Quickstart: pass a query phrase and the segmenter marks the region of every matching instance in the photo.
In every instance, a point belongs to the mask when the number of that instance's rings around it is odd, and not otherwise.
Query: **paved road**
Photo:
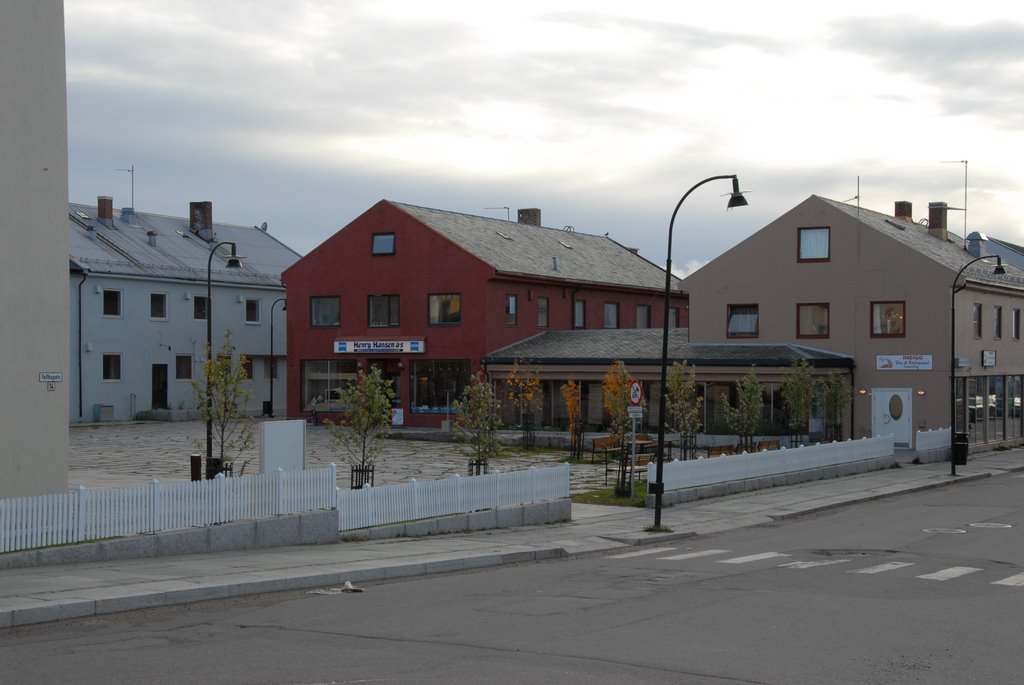
[[[370,583],[358,594],[286,593],[11,630],[0,644],[0,661],[12,682],[180,683],[487,682],[773,684],[1017,683],[1024,664],[1017,628],[1024,587],[1015,581],[1024,570],[1024,476],[1009,474],[740,529],[612,551],[602,555]]]
[[[141,484],[154,478],[164,481],[189,480],[189,453],[205,452],[205,423],[194,422],[139,422],[135,423],[72,425],[69,431],[69,486],[82,485],[87,488],[102,488]],[[410,480],[434,480],[466,474],[468,458],[455,443],[395,439],[385,441],[385,447],[376,464],[375,483],[381,485]],[[349,487],[346,457],[334,450],[329,432],[322,427],[306,427],[306,461],[308,469],[338,463],[338,485],[345,488]],[[494,462],[493,467],[503,471],[563,463],[568,455],[565,451],[523,452],[507,447],[503,456]],[[604,471],[602,465],[574,464],[571,470],[571,491],[576,492],[604,486]],[[247,468],[258,472],[258,445],[241,456],[241,461],[253,460]]]

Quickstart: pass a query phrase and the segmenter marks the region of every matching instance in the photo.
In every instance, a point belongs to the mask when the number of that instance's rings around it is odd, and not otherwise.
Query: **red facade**
[[[388,201],[381,201],[284,272],[282,279],[287,289],[288,329],[288,416],[308,415],[315,406],[320,414],[340,409],[332,402],[333,388],[374,364],[394,380],[401,423],[411,426],[440,426],[449,402],[456,399],[469,375],[481,370],[480,359],[487,354],[542,331],[574,328],[574,301],[584,302],[586,328],[605,328],[605,303],[618,303],[618,328],[636,328],[639,305],[649,307],[648,327],[662,326],[663,295],[652,288],[605,286],[556,278],[504,273]],[[686,326],[686,297],[680,296],[671,303],[678,312],[680,326]],[[547,327],[538,317],[546,297]],[[341,306],[336,325],[332,315],[335,300]],[[514,318],[508,310],[509,295],[515,298]]]

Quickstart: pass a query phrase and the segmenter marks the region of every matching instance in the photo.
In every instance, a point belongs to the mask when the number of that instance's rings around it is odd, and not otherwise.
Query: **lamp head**
[[[997,256],[997,263],[993,271],[993,275],[1005,275],[1006,271],[1002,264],[1000,256]]]
[[[747,206],[748,203],[739,189],[738,178],[737,176],[732,176],[732,182],[733,188],[727,205],[727,209],[730,209],[738,207]]]
[[[236,254],[236,244],[233,242],[230,243],[231,253],[226,262],[226,268],[236,269],[240,269],[242,266],[241,260],[244,259]]]

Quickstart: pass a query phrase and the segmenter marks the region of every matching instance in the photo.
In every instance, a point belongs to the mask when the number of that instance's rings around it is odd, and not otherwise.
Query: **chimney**
[[[156,248],[157,241],[157,237],[158,233],[153,230],[149,230],[151,231],[147,231],[147,236],[149,245]]]
[[[189,202],[189,231],[208,242],[213,240],[212,201]]]
[[[113,201],[111,196],[99,196],[97,200],[97,217],[99,222],[105,226],[109,227],[113,227]]]
[[[908,222],[913,223],[912,208],[912,203],[909,201],[895,201],[895,210],[894,214],[896,219]]]
[[[967,243],[967,251],[974,257],[979,258],[988,255],[984,245],[988,240],[985,234],[975,231],[968,235],[966,239]]]
[[[120,218],[122,222],[132,226],[136,226],[136,216],[133,207],[123,207],[121,210]]]
[[[944,241],[948,240],[947,227],[947,203],[943,202],[929,202],[929,213],[928,230],[931,235]]]
[[[538,208],[527,208],[525,209],[518,209],[518,223],[537,226],[541,226],[541,210]]]

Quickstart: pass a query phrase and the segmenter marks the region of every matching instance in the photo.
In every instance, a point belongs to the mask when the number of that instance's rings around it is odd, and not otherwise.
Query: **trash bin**
[[[221,473],[223,469],[223,464],[221,459],[217,458],[206,458],[206,479],[211,480],[215,478],[217,474]]]
[[[954,465],[967,465],[968,443],[968,434],[965,432],[956,432],[953,447],[953,461]]]
[[[267,416],[268,417],[273,415],[272,405],[270,401],[266,400],[262,402],[262,412],[263,416]]]
[[[190,477],[191,481],[197,481],[202,480],[202,454],[198,453],[190,454]]]

